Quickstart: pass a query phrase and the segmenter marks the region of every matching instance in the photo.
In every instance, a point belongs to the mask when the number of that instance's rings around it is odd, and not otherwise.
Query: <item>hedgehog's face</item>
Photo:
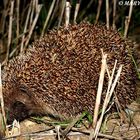
[[[38,91],[31,87],[30,84],[26,84],[25,79],[20,77],[19,79],[17,76],[9,75],[6,72],[6,74],[2,76],[3,90],[4,99],[5,107],[6,112],[8,121],[10,122],[14,120],[15,119],[22,120],[28,116],[34,114],[36,115],[55,114],[57,115],[57,113],[53,107],[43,102],[41,102],[43,101],[36,96],[37,94],[38,96]],[[37,85],[36,86],[37,88]]]
[[[18,92],[17,87],[14,87],[16,86],[11,84],[13,83],[9,84],[8,82],[6,83],[4,83],[3,86],[3,91],[4,101],[4,105],[7,117],[8,123],[10,120],[10,122],[14,120],[14,119],[18,119],[19,121],[19,117],[17,116],[20,116],[20,118],[26,117],[27,114],[28,116],[28,110],[24,104],[25,103],[20,102],[22,101],[17,100],[17,98],[19,95],[19,90]],[[26,115],[25,113],[26,111]]]
[[[20,85],[15,84],[15,82],[4,81],[3,84],[3,90],[4,102],[5,110],[7,115],[7,119],[9,123],[10,122],[14,120],[14,119],[21,120],[25,118],[30,114],[33,113],[32,108],[36,107],[35,106],[34,101],[33,102],[31,95],[30,97],[31,93],[30,95],[28,88],[24,86],[19,84]]]

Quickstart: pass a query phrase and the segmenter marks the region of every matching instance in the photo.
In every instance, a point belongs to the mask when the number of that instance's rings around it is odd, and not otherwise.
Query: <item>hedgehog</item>
[[[134,67],[129,54],[128,47],[131,49],[133,46],[122,38],[118,31],[111,29],[107,30],[104,25],[95,25],[85,22],[75,25],[71,25],[67,28],[62,27],[57,30],[51,30],[44,36],[34,42],[27,50],[25,54],[22,54],[10,60],[4,67],[2,73],[3,92],[5,105],[5,109],[8,115],[10,120],[24,118],[32,114],[36,114],[49,115],[63,119],[69,119],[73,118],[84,111],[88,111],[91,115],[93,113],[98,85],[98,81],[100,73],[102,55],[101,54],[101,48],[107,55],[107,64],[110,71],[113,67],[115,60],[117,60],[117,69],[122,64],[123,66],[122,73],[115,89],[115,94],[122,108],[124,108],[134,100],[136,99],[136,75]],[[104,99],[104,94],[107,88],[108,81],[108,77],[106,74],[103,91],[102,100]]]

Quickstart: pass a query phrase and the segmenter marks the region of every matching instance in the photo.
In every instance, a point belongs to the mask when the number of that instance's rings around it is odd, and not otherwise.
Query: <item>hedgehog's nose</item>
[[[11,122],[15,119],[18,121],[20,121],[28,117],[29,115],[29,111],[25,104],[22,103],[18,101],[15,102],[15,103],[11,105],[10,109],[7,114],[7,122],[9,123],[13,123]]]

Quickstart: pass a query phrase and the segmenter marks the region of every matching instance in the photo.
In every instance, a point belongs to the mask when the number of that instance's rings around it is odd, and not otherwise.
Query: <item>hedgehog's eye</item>
[[[23,85],[22,85],[19,87],[20,91],[27,93],[27,88]]]
[[[24,85],[20,85],[19,88],[20,92],[27,94],[29,96],[30,96],[29,92],[28,87]]]
[[[20,91],[26,93],[27,93],[27,89],[22,87],[20,87]]]

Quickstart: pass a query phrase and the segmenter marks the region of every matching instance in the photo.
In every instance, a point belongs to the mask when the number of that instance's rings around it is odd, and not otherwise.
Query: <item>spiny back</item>
[[[13,107],[12,105],[17,101],[22,102],[30,113],[47,114],[51,114],[55,116],[59,116],[66,119],[75,116],[85,110],[93,113],[100,71],[101,63],[101,47],[104,52],[108,54],[107,59],[109,70],[112,70],[114,63],[116,59],[118,60],[117,67],[121,64],[123,64],[123,68],[119,82],[115,91],[120,103],[123,108],[129,103],[136,98],[135,85],[135,72],[130,58],[128,52],[126,48],[128,46],[127,42],[123,40],[117,31],[113,30],[107,30],[104,26],[98,25],[93,25],[86,23],[82,23],[78,25],[70,25],[68,29],[63,28],[63,27],[58,30],[54,30],[50,32],[39,40],[35,41],[32,45],[32,47],[27,50],[26,54],[17,57],[10,61],[8,65],[4,67],[3,82],[3,91],[6,105],[8,110]],[[107,86],[108,77],[106,74],[104,85],[104,92]],[[18,112],[16,115],[12,113],[12,116],[17,116]]]

